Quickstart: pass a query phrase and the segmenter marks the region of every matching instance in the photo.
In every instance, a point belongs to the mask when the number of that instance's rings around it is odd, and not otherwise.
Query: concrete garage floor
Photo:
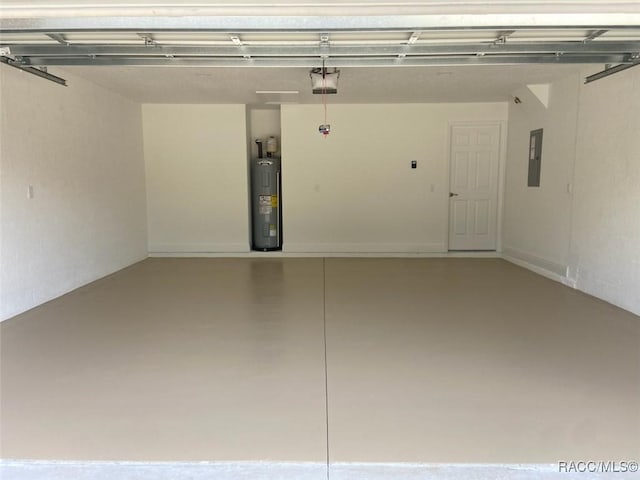
[[[499,259],[312,258],[244,259],[149,259],[0,324],[2,373],[2,459],[179,462],[296,462],[319,466],[330,464],[555,464],[559,461],[600,460],[640,460],[640,318],[597,299],[568,288]]]

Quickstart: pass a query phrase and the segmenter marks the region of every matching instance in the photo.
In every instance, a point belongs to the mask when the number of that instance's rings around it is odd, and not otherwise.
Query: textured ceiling
[[[314,103],[322,101],[318,95],[312,95],[308,68],[190,68],[180,67],[168,68],[146,67],[66,67],[54,70],[64,76],[66,72],[79,76],[133,100],[144,103],[231,103],[262,104],[268,101]],[[508,66],[422,67],[375,68],[342,68],[337,94],[328,97],[330,103],[399,103],[504,101],[510,99],[513,92],[524,84],[543,83],[580,71],[580,67],[575,65],[538,66],[534,65]],[[299,90],[299,95],[257,95],[255,90]]]

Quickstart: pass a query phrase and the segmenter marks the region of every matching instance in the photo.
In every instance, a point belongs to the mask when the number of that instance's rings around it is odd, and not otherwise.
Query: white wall
[[[578,288],[640,315],[640,71],[637,67],[581,87],[578,120],[578,135],[571,243],[570,276]]]
[[[482,104],[422,104],[328,105],[328,118],[332,131],[326,139],[318,131],[318,126],[325,122],[322,105],[282,105],[283,235],[285,252],[447,252],[449,172],[449,122],[504,122],[507,118],[507,103]],[[418,160],[418,169],[410,169],[410,160]]]
[[[508,166],[506,173],[503,250],[504,254],[527,260],[560,275],[565,275],[569,259],[569,248],[572,198],[567,185],[573,183],[576,137],[576,119],[578,103],[578,75],[574,75],[551,85],[548,110],[526,87],[515,93],[523,101],[519,105],[511,102],[509,107]],[[530,131],[543,127],[543,149],[540,187],[527,187]]]
[[[0,69],[0,97],[2,116],[0,131],[0,317],[5,319],[131,264],[146,257],[145,187],[140,106],[66,72],[58,72],[69,81],[67,88],[2,65]],[[34,187],[34,199],[27,199],[28,184]]]
[[[249,250],[247,171],[247,140],[246,113],[244,105],[167,105],[149,104],[143,106],[144,149],[147,181],[148,231],[150,253],[206,252],[245,252]]]
[[[527,109],[526,103],[510,106],[507,176],[505,199],[505,254],[557,275],[568,284],[638,314],[640,310],[640,145],[638,138],[640,126],[640,71],[632,69],[586,85],[581,81],[588,72],[552,84],[550,104],[548,111]],[[529,130],[544,127],[541,188],[526,188],[526,167]],[[573,184],[573,194],[567,193],[566,184]]]
[[[263,150],[266,155],[266,141],[269,136],[275,136],[280,143],[281,137],[281,127],[280,106],[276,108],[271,108],[267,109],[261,108],[253,108],[249,109],[249,135],[251,146],[251,153],[253,158],[257,157],[258,150],[255,141],[258,137],[264,141]]]

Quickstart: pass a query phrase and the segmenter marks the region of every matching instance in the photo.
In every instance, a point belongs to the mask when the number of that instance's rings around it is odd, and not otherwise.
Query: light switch
[[[27,194],[27,198],[29,199],[33,199],[34,197],[34,189],[33,185],[28,185]]]

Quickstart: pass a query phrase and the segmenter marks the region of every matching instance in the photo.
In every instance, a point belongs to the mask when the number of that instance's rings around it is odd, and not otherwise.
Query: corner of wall
[[[2,289],[0,317],[6,319],[146,258],[147,254],[146,241],[145,183],[141,127],[141,107],[136,103],[81,78],[65,73],[69,86],[65,88],[2,65],[1,98],[4,121],[0,132],[2,148],[0,181],[2,210],[0,225],[2,232],[0,256]],[[29,199],[25,193],[26,186],[32,186],[33,195]]]

